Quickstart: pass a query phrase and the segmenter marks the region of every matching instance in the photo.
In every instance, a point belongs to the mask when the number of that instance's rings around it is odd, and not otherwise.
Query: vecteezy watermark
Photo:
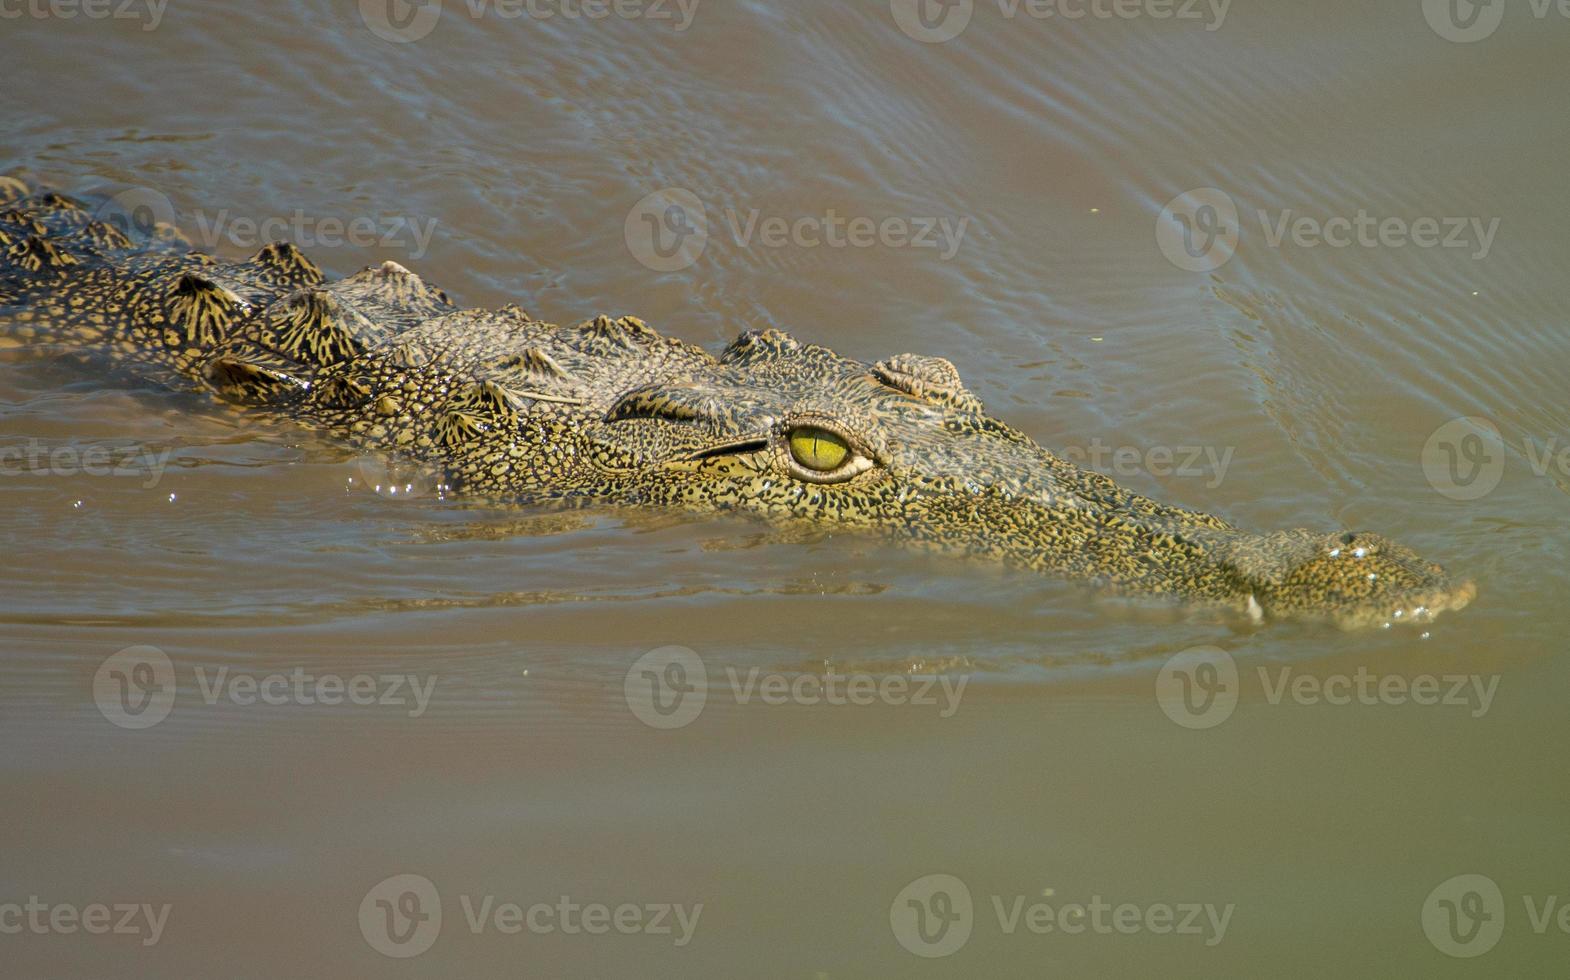
[[[998,13],[1009,22],[1022,16],[1033,20],[1098,21],[1143,19],[1200,22],[1208,33],[1223,27],[1232,0],[994,0]],[[890,0],[890,10],[895,23],[907,36],[924,43],[943,43],[959,37],[969,26],[978,6],[978,0]]]
[[[498,900],[497,895],[458,895],[463,924],[470,934],[596,936],[613,934],[667,937],[677,949],[688,945],[696,932],[704,904],[579,902],[566,895],[529,903]],[[413,958],[429,950],[441,935],[444,919],[441,895],[431,880],[417,874],[398,874],[373,885],[361,901],[358,918],[363,939],[376,951],[391,958]]]
[[[190,217],[190,225],[196,232],[196,243],[211,250],[226,245],[244,249],[258,248],[272,241],[289,241],[303,249],[331,249],[344,247],[404,252],[415,261],[426,255],[439,223],[435,218],[420,219],[402,215],[359,216],[347,219],[329,216],[313,216],[298,208],[287,215],[260,218],[233,215],[225,208],[216,212],[193,211]]]
[[[1239,243],[1241,227],[1236,206],[1231,196],[1216,188],[1199,188],[1183,192],[1168,202],[1157,219],[1155,233],[1158,246],[1167,259],[1179,268],[1190,272],[1209,272],[1220,268],[1231,259]]]
[[[1435,887],[1426,897],[1421,910],[1422,931],[1433,946],[1446,955],[1457,958],[1474,958],[1486,954],[1500,942],[1506,929],[1506,900],[1500,886],[1487,875],[1470,873],[1453,876]],[[1544,936],[1553,931],[1570,938],[1570,904],[1557,895],[1536,896],[1524,893],[1521,897],[1529,928],[1534,935]]]
[[[1467,249],[1472,260],[1487,259],[1502,220],[1498,217],[1426,216],[1409,219],[1397,216],[1379,217],[1360,207],[1354,215],[1320,216],[1303,214],[1289,208],[1274,212],[1259,208],[1255,213],[1265,245],[1270,248],[1372,248]],[[1225,265],[1237,251],[1242,237],[1242,225],[1235,199],[1216,187],[1187,190],[1168,202],[1157,217],[1155,235],[1158,248],[1173,265],[1190,272],[1213,272]]]
[[[145,948],[156,945],[163,934],[172,905],[168,903],[156,906],[149,903],[91,903],[84,905],[46,902],[34,894],[25,902],[0,902],[0,934],[69,935],[80,933],[94,935],[135,936]]]
[[[1409,705],[1466,709],[1472,719],[1487,715],[1496,696],[1501,676],[1457,673],[1405,675],[1376,673],[1363,666],[1350,673],[1311,673],[1289,666],[1274,667],[1258,666],[1254,672],[1266,703],[1274,706],[1287,702],[1302,706]],[[1168,718],[1185,728],[1200,730],[1216,727],[1231,717],[1239,698],[1244,677],[1230,653],[1209,646],[1186,649],[1168,660],[1156,678],[1156,699]]]
[[[1215,489],[1220,486],[1235,452],[1235,447],[1193,446],[1155,446],[1144,448],[1124,445],[1112,447],[1096,437],[1086,446],[1065,446],[1060,448],[1061,455],[1079,465],[1112,475],[1125,477],[1147,474],[1160,478],[1178,477],[1206,479],[1206,489]]]
[[[133,20],[142,22],[142,30],[148,32],[158,29],[170,0],[0,0],[0,20],[35,19],[74,20],[80,18],[90,20]]]
[[[1504,20],[1507,4],[1529,9],[1531,16],[1541,22],[1553,14],[1570,21],[1570,0],[1422,0],[1423,16],[1432,30],[1446,40],[1458,43],[1469,43],[1483,40],[1493,35]]]
[[[260,217],[237,215],[227,209],[211,212],[199,209],[181,217],[165,194],[139,187],[123,190],[96,207],[94,217],[134,239],[158,238],[178,227],[187,230],[192,244],[213,251],[222,246],[253,250],[274,241],[288,241],[303,249],[359,248],[402,252],[415,261],[425,256],[438,227],[437,219],[394,214],[364,215],[347,218],[310,215],[301,208],[284,215]]]
[[[93,698],[99,710],[107,720],[119,727],[132,730],[149,728],[163,721],[171,711],[176,697],[177,687],[173,663],[162,650],[151,646],[133,646],[121,650],[106,659],[96,671],[93,683]]]
[[[1236,662],[1228,653],[1214,646],[1199,646],[1183,650],[1165,662],[1156,679],[1156,697],[1159,705],[1171,720],[1186,728],[1197,729],[1213,728],[1229,719],[1238,701],[1240,684]]]
[[[1435,948],[1452,957],[1469,958],[1483,955],[1496,945],[1503,933],[1505,921],[1505,904],[1501,890],[1491,878],[1477,874],[1461,874],[1446,880],[1431,891],[1422,905],[1421,920],[1424,933]]]
[[[1436,491],[1453,500],[1472,501],[1488,495],[1498,486],[1504,476],[1507,451],[1499,427],[1489,419],[1463,415],[1439,426],[1426,441],[1421,454],[1421,463],[1425,476]],[[1518,440],[1530,471],[1536,477],[1570,481],[1570,445],[1562,445],[1557,435],[1544,441],[1526,433]]]
[[[677,33],[686,31],[695,20],[700,0],[463,0],[462,9],[474,20],[491,17],[501,20],[529,19],[538,21],[553,20],[598,22],[611,18],[667,24]],[[411,43],[429,36],[438,24],[443,10],[442,0],[359,0],[360,16],[367,28],[378,37],[393,43]]]
[[[1199,936],[1208,948],[1223,942],[1236,906],[1189,902],[1113,903],[1094,893],[1087,901],[1057,900],[1050,890],[1039,896],[993,894],[988,901],[1001,936],[1015,936],[1023,932],[1038,936],[1120,935]],[[976,907],[969,887],[952,874],[930,874],[912,881],[895,896],[888,915],[895,940],[909,952],[924,958],[939,958],[955,954],[969,942],[977,925]]]
[[[690,191],[680,188],[665,188],[645,196],[630,210],[624,224],[624,239],[633,256],[642,264],[657,272],[673,272],[688,268],[697,262],[706,248],[709,237],[707,214],[703,203]]]
[[[936,708],[940,718],[950,718],[957,711],[969,679],[968,675],[927,675],[843,673],[830,669],[824,673],[782,673],[728,666],[724,669],[725,687],[710,687],[708,666],[698,654],[686,647],[666,646],[645,653],[632,664],[624,678],[624,694],[630,711],[648,726],[664,730],[684,727],[695,721],[715,692],[726,693],[737,705],[784,706],[861,706],[882,705]]]
[[[96,477],[141,478],[143,489],[154,489],[161,480],[173,450],[165,449],[160,452],[137,446],[111,446],[98,444],[49,446],[39,439],[30,439],[19,445],[0,445],[0,476],[13,476],[25,474],[40,474],[69,477],[81,475]]]
[[[760,209],[723,208],[723,225],[738,248],[855,249],[881,248],[937,251],[940,262],[952,259],[961,247],[971,221],[970,217],[914,216],[847,216],[830,207],[821,214],[766,214]],[[708,243],[711,231],[706,207],[694,193],[682,188],[664,188],[641,199],[630,211],[624,225],[625,242],[636,260],[658,272],[680,271],[697,263]]]
[[[212,670],[199,666],[192,669],[194,688],[209,707],[224,702],[237,706],[367,707],[376,706],[404,709],[410,718],[421,718],[429,709],[437,679],[434,675],[423,678],[414,674],[356,674],[312,673],[301,667],[264,674],[234,671],[227,666]],[[135,646],[119,651],[105,660],[94,674],[93,698],[103,717],[119,727],[135,730],[152,727],[168,717],[178,696],[178,674],[169,656],[154,646]]]

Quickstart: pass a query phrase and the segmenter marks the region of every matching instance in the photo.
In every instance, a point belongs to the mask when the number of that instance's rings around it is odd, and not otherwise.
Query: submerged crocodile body
[[[602,503],[750,513],[784,524],[804,522],[885,534],[936,549],[997,560],[1129,595],[1156,595],[1224,606],[1260,618],[1324,618],[1347,626],[1427,619],[1470,602],[1475,588],[1378,534],[1300,530],[1252,535],[1217,517],[1160,504],[1061,459],[988,413],[944,359],[906,354],[868,365],[772,330],[745,333],[718,355],[658,333],[635,317],[602,317],[567,328],[537,321],[518,308],[461,311],[441,291],[394,262],[331,282],[294,246],[276,243],[238,264],[196,252],[167,229],[136,242],[73,199],[0,177],[0,326],[22,342],[96,350],[147,375],[194,384],[259,413],[328,431],[342,440],[433,465],[453,493],[523,502]]]

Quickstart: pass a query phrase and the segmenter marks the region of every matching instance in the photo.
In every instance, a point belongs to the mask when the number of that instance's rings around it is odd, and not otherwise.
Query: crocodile
[[[196,250],[172,227],[135,228],[108,221],[87,201],[5,177],[0,183],[0,321],[14,344],[96,353],[147,378],[197,388],[256,415],[309,426],[346,443],[436,469],[445,493],[533,505],[622,505],[750,514],[787,527],[813,526],[884,535],[933,550],[996,561],[1091,585],[1098,594],[1157,597],[1230,610],[1254,620],[1319,620],[1349,627],[1428,621],[1475,598],[1475,586],[1376,532],[1301,529],[1254,534],[1216,516],[1159,503],[1065,460],[989,413],[946,358],[902,353],[868,365],[774,329],[747,331],[718,353],[656,331],[636,316],[599,316],[568,327],[542,322],[516,306],[462,310],[446,293],[395,261],[332,280],[292,243],[271,243],[243,262]]]

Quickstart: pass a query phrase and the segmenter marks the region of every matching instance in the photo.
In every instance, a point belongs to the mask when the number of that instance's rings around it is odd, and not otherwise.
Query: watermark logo
[[[1364,207],[1349,215],[1314,216],[1288,208],[1277,211],[1256,208],[1253,217],[1258,223],[1262,240],[1268,248],[1395,249],[1414,247],[1421,249],[1466,249],[1473,260],[1487,259],[1501,224],[1499,217],[1459,216],[1379,217]],[[1170,200],[1157,217],[1155,233],[1159,250],[1175,266],[1189,272],[1213,272],[1229,262],[1240,245],[1243,224],[1234,198],[1216,187],[1191,189]]]
[[[381,39],[394,43],[411,43],[425,38],[435,29],[442,12],[442,0],[358,0],[361,19],[370,31]]]
[[[147,903],[92,903],[84,905],[47,902],[34,895],[25,902],[0,902],[0,934],[69,935],[84,933],[91,935],[136,936],[144,948],[156,945],[163,934],[172,907],[168,902],[158,906]]]
[[[727,693],[736,705],[862,707],[876,705],[928,707],[936,709],[940,718],[948,719],[956,713],[970,679],[968,675],[938,674],[911,675],[894,673],[880,674],[835,671],[782,673],[754,667],[743,670],[733,666],[724,667],[725,684],[709,686],[710,671],[703,659],[686,647],[671,646],[651,651],[636,660],[624,679],[624,695],[634,715],[652,727],[663,729],[681,728],[695,720],[715,693]]]
[[[998,14],[1005,20],[1012,21],[1022,16],[1037,21],[1063,20],[1068,22],[1147,19],[1160,20],[1203,21],[1206,32],[1217,31],[1223,26],[1232,0],[995,0]],[[975,10],[974,0],[890,0],[891,13],[896,24],[910,38],[928,44],[943,43],[957,38],[969,25]]]
[[[165,229],[172,229],[178,224],[178,215],[170,199],[158,191],[142,187],[124,189],[103,202],[94,210],[93,218],[116,229],[133,240],[151,240],[161,237]]]
[[[1478,417],[1457,417],[1439,427],[1426,441],[1421,454],[1422,469],[1431,486],[1442,495],[1456,501],[1474,501],[1492,492],[1502,480],[1505,464],[1505,447],[1499,430],[1490,420]]]
[[[253,250],[274,241],[288,241],[304,249],[345,247],[402,251],[416,261],[426,255],[438,226],[438,220],[396,214],[362,215],[347,218],[311,215],[300,208],[288,213],[257,218],[234,214],[226,208],[213,213],[201,209],[181,217],[167,196],[151,189],[138,187],[123,190],[98,205],[93,216],[135,240],[166,240],[181,235],[180,226],[192,232],[188,244],[213,251],[222,246]]]
[[[707,668],[702,659],[692,650],[679,646],[666,646],[651,651],[637,658],[624,679],[624,695],[632,712],[639,720],[653,728],[666,730],[684,727],[696,720],[703,710],[708,694]]]
[[[1457,43],[1469,43],[1483,40],[1493,35],[1503,21],[1506,0],[1422,0],[1423,15],[1432,30],[1442,38]]]
[[[472,20],[494,17],[501,20],[559,20],[596,22],[611,18],[670,23],[677,34],[686,31],[695,20],[700,0],[463,0],[462,7]],[[360,0],[360,15],[367,28],[379,37],[393,43],[410,43],[424,39],[433,32],[442,14],[442,0]]]
[[[797,248],[867,249],[871,248],[936,250],[940,261],[951,261],[962,245],[971,221],[967,215],[955,218],[934,216],[844,216],[831,207],[821,215],[765,215],[758,209],[725,208],[725,221],[734,241],[741,248],[763,247],[768,249]]]
[[[960,36],[968,26],[974,13],[974,0],[890,0],[891,13],[898,27],[909,37],[920,42],[931,44],[947,42]]]
[[[1446,880],[1431,891],[1423,904],[1421,919],[1424,933],[1434,947],[1449,956],[1457,958],[1474,958],[1489,952],[1501,938],[1505,924],[1505,903],[1499,886],[1489,877],[1478,874],[1461,874]]]
[[[169,715],[176,697],[176,679],[174,666],[167,654],[155,647],[142,645],[123,649],[106,659],[94,674],[93,695],[98,709],[108,721],[121,728],[135,730],[150,728],[160,723]]]
[[[140,20],[144,32],[155,31],[160,25],[170,0],[0,0],[0,21],[24,18],[73,20],[79,17],[89,20]]]
[[[314,674],[301,667],[261,675],[231,670],[227,665],[213,670],[198,666],[193,669],[194,688],[209,707],[224,701],[240,707],[293,705],[303,707],[374,706],[403,708],[409,718],[422,718],[431,704],[438,677],[409,674]],[[106,659],[95,674],[93,688],[94,700],[104,717],[121,728],[140,729],[154,727],[170,715],[178,694],[178,674],[169,656],[154,646],[140,646],[124,649]]]
[[[928,874],[909,883],[896,896],[890,908],[890,925],[896,939],[905,950],[924,958],[942,958],[957,952],[969,941],[974,925],[974,911],[971,893],[963,880],[951,874]]]
[[[1497,696],[1501,675],[1459,674],[1381,674],[1361,666],[1351,673],[1313,674],[1288,666],[1277,667],[1257,666],[1253,672],[1266,703],[1275,707],[1287,702],[1302,706],[1408,706],[1464,708],[1472,719],[1485,717]],[[1189,729],[1209,729],[1224,723],[1234,712],[1245,678],[1230,655],[1215,647],[1195,647],[1177,654],[1164,665],[1156,679],[1156,697],[1164,713],[1174,722]]]
[[[1275,250],[1289,242],[1296,247],[1307,249],[1325,246],[1335,249],[1352,247],[1398,249],[1410,245],[1422,249],[1469,249],[1472,260],[1487,259],[1501,222],[1497,216],[1486,220],[1475,216],[1424,216],[1409,220],[1398,216],[1377,217],[1361,207],[1354,215],[1322,218],[1285,209],[1274,215],[1263,209],[1256,211],[1266,245]]]
[[[0,445],[0,476],[35,474],[70,477],[81,475],[92,477],[142,478],[141,487],[150,490],[156,488],[162,478],[173,450],[165,449],[160,453],[138,446],[78,445],[47,446],[39,439],[30,439],[20,445]]]
[[[987,897],[999,936],[1029,935],[1062,937],[1065,942],[1083,934],[1183,936],[1203,937],[1204,946],[1214,947],[1224,940],[1236,907],[1233,903],[1157,902],[1147,904],[1109,901],[1098,893],[1085,900],[1059,899],[1049,887],[1038,895],[994,894]],[[898,893],[890,908],[890,926],[901,947],[922,958],[938,958],[955,954],[970,940],[978,920],[971,891],[957,876],[933,873],[913,881]]]
[[[1218,188],[1208,187],[1186,191],[1169,201],[1158,216],[1155,231],[1158,248],[1174,266],[1189,272],[1213,272],[1229,262],[1238,247],[1241,229],[1237,207],[1231,196]]]
[[[1154,446],[1144,449],[1134,446],[1111,446],[1095,436],[1087,446],[1063,446],[1060,451],[1063,456],[1076,464],[1115,476],[1128,477],[1146,474],[1159,478],[1204,478],[1207,489],[1216,489],[1222,484],[1235,452],[1235,447],[1195,446]]]
[[[1379,674],[1362,667],[1350,674],[1340,673],[1323,676],[1297,672],[1291,667],[1277,668],[1258,667],[1257,674],[1268,704],[1278,705],[1289,699],[1297,705],[1417,705],[1467,708],[1471,718],[1483,718],[1489,711],[1498,690],[1501,675],[1453,674],[1421,674],[1410,677],[1396,674]]]
[[[1217,727],[1231,717],[1239,698],[1240,680],[1236,662],[1230,654],[1214,646],[1200,646],[1187,649],[1170,658],[1158,673],[1155,686],[1157,700],[1162,710],[1171,720],[1185,728],[1201,730]]]
[[[654,192],[641,199],[628,214],[624,228],[624,239],[631,253],[643,265],[657,272],[676,272],[690,267],[698,261],[707,245],[709,236],[706,208],[694,193],[682,188],[666,188]]]
[[[1464,416],[1449,421],[1438,428],[1425,443],[1420,460],[1425,474],[1434,490],[1451,499],[1461,501],[1477,500],[1491,493],[1501,482],[1507,457],[1506,446],[1498,425],[1483,417]],[[1530,472],[1538,478],[1551,478],[1560,485],[1570,482],[1570,445],[1563,444],[1558,436],[1542,439],[1525,432],[1517,441]]]
[[[466,893],[458,896],[463,925],[469,934],[595,936],[612,934],[672,937],[673,944],[680,949],[691,942],[703,913],[704,904],[579,902],[564,894],[554,901],[527,903],[500,900],[493,893],[476,897]],[[431,880],[416,874],[398,874],[375,884],[361,900],[358,917],[362,936],[372,949],[394,959],[416,958],[431,949],[443,931],[442,899]]]
[[[417,957],[430,949],[440,935],[442,924],[442,905],[436,887],[428,878],[415,874],[400,874],[384,879],[369,890],[360,903],[358,918],[362,936],[371,948],[388,957],[402,959]]]
[[[940,261],[951,261],[963,243],[970,224],[970,217],[888,215],[883,217],[844,215],[832,207],[820,214],[766,214],[759,208],[725,207],[723,227],[739,249],[859,249],[936,250]],[[627,216],[623,233],[629,250],[644,266],[659,272],[679,271],[697,263],[709,241],[710,231],[705,205],[687,189],[669,188],[650,194],[638,202]]]

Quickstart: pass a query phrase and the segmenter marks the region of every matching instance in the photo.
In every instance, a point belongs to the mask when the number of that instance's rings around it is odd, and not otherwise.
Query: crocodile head
[[[1228,560],[1238,567],[1249,584],[1252,607],[1271,617],[1328,619],[1346,628],[1402,623],[1427,623],[1440,613],[1465,607],[1477,594],[1474,582],[1453,580],[1440,565],[1424,559],[1408,548],[1373,532],[1320,533],[1298,530],[1241,537],[1230,546]]]
[[[1330,536],[1303,531],[1253,536],[1216,517],[1159,504],[1062,459],[988,414],[946,359],[905,354],[869,366],[772,330],[745,334],[719,357],[676,380],[663,380],[625,392],[607,412],[596,445],[638,448],[617,465],[624,496],[633,502],[749,512],[777,522],[803,522],[882,532],[933,548],[996,560],[1093,583],[1112,593],[1165,595],[1224,603],[1257,618],[1328,618],[1347,626],[1394,620],[1421,621],[1469,601],[1472,585],[1453,583],[1439,567],[1376,535]]]

